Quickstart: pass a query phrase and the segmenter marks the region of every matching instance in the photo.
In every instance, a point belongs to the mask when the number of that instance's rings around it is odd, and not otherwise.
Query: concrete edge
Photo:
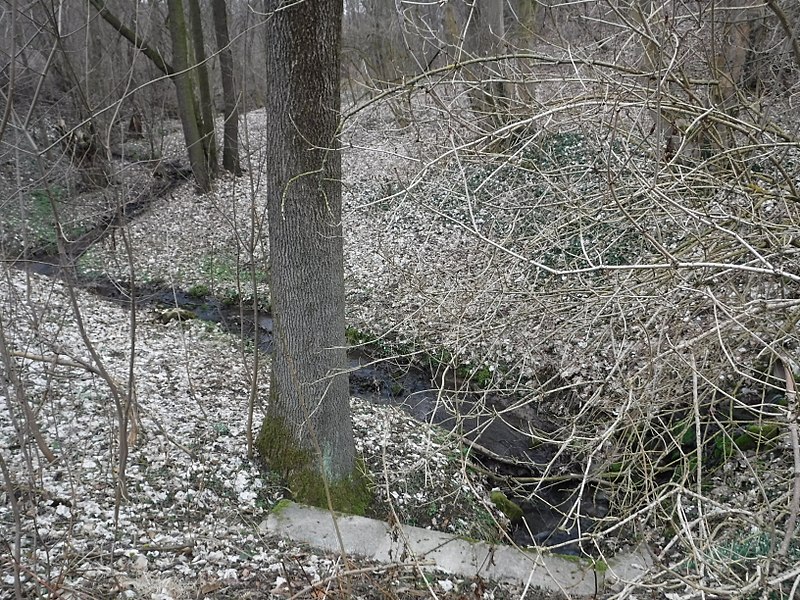
[[[652,564],[646,552],[638,549],[633,553],[616,557],[600,569],[595,569],[589,561],[577,558],[573,559],[534,550],[523,551],[514,547],[469,541],[445,533],[404,525],[393,527],[382,521],[349,515],[333,515],[326,510],[284,501],[260,525],[259,530],[297,541],[328,552],[341,552],[334,522],[335,517],[346,553],[379,562],[398,562],[417,563],[426,567],[465,577],[479,576],[496,581],[531,586],[562,593],[568,597],[592,596],[605,589],[607,581],[615,586],[638,577]]]

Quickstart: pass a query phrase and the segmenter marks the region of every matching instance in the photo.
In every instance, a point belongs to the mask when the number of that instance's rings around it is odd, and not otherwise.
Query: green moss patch
[[[507,498],[505,494],[498,490],[496,490],[491,492],[490,498],[492,502],[499,510],[505,514],[512,523],[518,522],[522,519],[523,513],[522,509],[515,503]]]
[[[329,483],[326,490],[325,484],[317,469],[312,467],[294,471],[288,479],[289,485],[296,499],[305,503],[323,508],[328,508],[328,492],[330,496],[330,505],[335,511],[363,516],[372,501],[371,483],[368,478],[357,465],[350,477],[341,481]]]
[[[363,464],[357,461],[351,475],[344,479],[326,484],[317,460],[309,449],[303,447],[296,442],[282,419],[266,417],[264,421],[256,443],[258,453],[272,471],[283,477],[295,500],[299,502],[323,508],[332,507],[335,511],[363,516],[373,499],[372,486]]]

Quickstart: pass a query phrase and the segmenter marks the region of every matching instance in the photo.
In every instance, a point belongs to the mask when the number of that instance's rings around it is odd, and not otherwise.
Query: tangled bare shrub
[[[780,63],[797,72],[792,40],[775,32],[791,18],[777,4],[713,3],[709,10],[680,3],[608,2],[576,17],[595,26],[557,43],[552,36],[522,48],[495,48],[489,55],[462,45],[453,64],[433,70],[394,90],[411,99],[405,121],[414,122],[427,149],[416,174],[361,210],[384,211],[386,230],[376,243],[391,289],[409,290],[419,301],[400,325],[387,315],[386,329],[398,328],[419,344],[451,349],[440,368],[461,374],[487,391],[513,398],[512,407],[562,424],[554,430],[528,430],[531,446],[551,448],[549,465],[534,465],[540,476],[505,485],[518,496],[534,496],[557,480],[574,482],[575,500],[563,514],[562,529],[578,528],[585,549],[603,554],[629,540],[647,540],[656,565],[641,580],[619,588],[619,598],[654,584],[731,596],[767,590],[791,598],[800,584],[797,536],[800,471],[795,381],[800,375],[797,322],[800,318],[800,245],[798,241],[800,145],[792,109],[797,87],[766,84]],[[392,237],[412,228],[422,241],[415,257],[396,253]],[[585,499],[609,501],[608,513],[581,529]],[[766,27],[771,27],[771,51],[761,52]],[[491,97],[491,111],[476,101]]]

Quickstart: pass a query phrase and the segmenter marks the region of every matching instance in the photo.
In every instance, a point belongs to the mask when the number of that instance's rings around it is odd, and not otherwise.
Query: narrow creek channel
[[[442,381],[430,366],[421,361],[387,359],[378,355],[368,346],[352,347],[348,353],[351,393],[375,404],[399,406],[419,421],[439,426],[462,440],[474,465],[485,473],[488,489],[497,488],[521,508],[523,516],[513,523],[512,538],[519,545],[557,546],[559,553],[582,554],[577,540],[608,513],[607,503],[592,485],[581,485],[580,468],[569,463],[569,457],[557,457],[557,447],[551,444],[533,444],[529,431],[551,432],[557,428],[529,408],[510,410],[517,399],[475,389],[454,378]],[[194,296],[188,292],[155,286],[141,286],[134,291],[138,305],[150,305],[165,310],[184,310],[194,318],[220,324],[226,332],[249,339],[259,338],[259,351],[270,353],[272,344],[272,316],[264,311],[254,318],[252,309],[226,303],[210,295]],[[176,167],[171,173],[116,211],[104,216],[64,249],[72,265],[87,250],[115,229],[147,211],[152,203],[183,180],[185,174]],[[53,244],[30,251],[23,260],[17,260],[14,266],[51,277],[59,277],[62,262],[57,248]],[[97,277],[77,282],[84,289],[106,300],[128,304],[131,294],[127,284]],[[575,476],[559,477],[545,485],[542,479],[556,466],[560,474],[575,472]]]
[[[509,410],[516,398],[473,389],[459,381],[442,382],[431,369],[420,361],[386,359],[377,355],[366,345],[348,350],[351,393],[375,404],[399,406],[419,421],[436,425],[459,437],[469,449],[472,461],[487,474],[487,487],[499,489],[522,509],[523,517],[512,524],[512,539],[519,545],[558,546],[558,553],[577,554],[584,552],[576,541],[609,512],[606,502],[593,486],[581,485],[580,472],[547,485],[534,481],[544,475],[548,464],[553,461],[558,448],[545,444],[534,445],[527,431],[549,432],[556,428],[530,410]],[[267,312],[254,313],[251,307],[227,304],[210,295],[198,297],[184,291],[155,289],[137,294],[141,303],[147,303],[165,310],[180,309],[199,319],[220,324],[226,332],[252,340],[258,331],[259,350],[268,354],[272,347],[272,316]],[[111,300],[119,300],[119,283],[95,281],[88,289]],[[558,465],[568,468],[569,464],[563,460]]]

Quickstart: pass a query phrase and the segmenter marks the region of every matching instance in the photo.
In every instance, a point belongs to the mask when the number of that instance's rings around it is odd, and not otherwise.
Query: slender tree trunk
[[[194,52],[196,80],[198,85],[200,107],[198,116],[201,117],[198,124],[203,144],[204,151],[206,158],[208,171],[213,177],[217,170],[217,153],[215,137],[213,102],[206,62],[205,45],[200,8],[197,0],[187,0],[191,36]]]
[[[197,187],[203,192],[210,190],[210,178],[195,109],[196,105],[192,89],[191,78],[188,70],[188,42],[182,0],[168,0],[169,16],[169,28],[172,41],[174,76],[179,113],[191,165]]]
[[[473,4],[468,15],[469,23],[466,33],[465,45],[473,57],[488,57],[502,53],[505,34],[504,23],[504,0],[482,0]],[[473,109],[486,120],[490,128],[499,125],[504,119],[502,112],[506,104],[506,90],[503,82],[499,81],[499,62],[487,62],[470,68],[470,75],[475,81],[474,86],[470,93]]]
[[[173,50],[173,59],[175,65],[168,63],[158,49],[139,36],[136,32],[123,24],[118,17],[107,9],[103,0],[88,0],[102,18],[133,45],[144,53],[161,72],[171,77],[175,85],[178,99],[178,108],[182,123],[187,149],[197,185],[202,192],[210,189],[210,179],[216,168],[216,150],[213,141],[213,108],[207,74],[204,78],[206,92],[202,92],[203,80],[200,80],[203,108],[208,108],[206,119],[200,119],[200,109],[194,95],[191,75],[187,71],[189,63],[189,47],[182,4],[182,0],[168,0],[167,4],[170,17],[168,21]],[[205,55],[202,43],[202,29],[200,29],[199,39],[200,57],[197,61],[204,68]],[[210,135],[206,123],[210,123],[211,130]],[[185,103],[191,103],[191,107],[184,107]],[[189,117],[194,120],[194,124],[188,122]],[[200,169],[202,163],[205,167]]]
[[[238,144],[238,124],[239,116],[238,101],[228,26],[226,0],[212,0],[212,6],[216,40],[219,54],[221,77],[223,92],[224,133],[223,142],[223,168],[228,171],[237,175],[241,174]]]
[[[461,40],[458,15],[453,3],[449,2],[442,8],[441,29],[440,34],[446,45],[448,54],[448,62],[454,61],[457,54],[457,50]]]
[[[283,473],[298,500],[328,507],[328,497],[336,509],[358,511],[364,508],[366,487],[357,474],[346,368],[344,305],[341,175],[341,158],[337,140],[340,106],[340,53],[342,0],[316,0],[285,5],[281,0],[265,0],[267,18],[267,85],[271,91],[265,103],[269,122],[265,168],[268,208],[272,305],[274,316],[274,348],[270,402],[256,447],[271,469]]]
[[[646,74],[642,77],[641,86],[653,97],[651,113],[653,122],[650,146],[657,160],[668,162],[672,158],[682,142],[677,122],[679,116],[670,114],[661,107],[662,100],[670,95],[670,90],[661,86],[668,86],[670,82],[661,74],[664,68],[663,51],[659,44],[661,30],[660,25],[653,16],[656,5],[655,0],[637,0],[630,5],[630,15],[632,22],[636,23],[642,34],[640,38],[642,48],[638,63],[641,71]]]

